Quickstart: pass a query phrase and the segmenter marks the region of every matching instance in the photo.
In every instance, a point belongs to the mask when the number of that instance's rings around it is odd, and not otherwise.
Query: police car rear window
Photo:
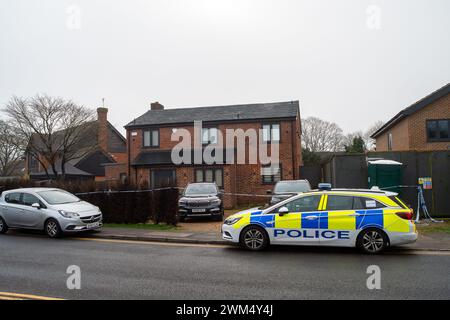
[[[386,207],[386,206],[378,201],[370,198],[362,197],[347,196],[337,195],[329,195],[327,203],[327,210],[343,210],[374,209]]]
[[[386,207],[385,205],[376,200],[370,198],[362,197],[354,197],[354,201],[353,208],[354,210],[363,209],[371,209],[382,208]]]
[[[327,206],[327,210],[347,210],[352,209],[353,205],[353,196],[345,196],[333,195],[329,195],[328,197]]]
[[[401,200],[394,196],[391,196],[388,198],[395,202],[398,206],[404,209],[408,209],[408,207],[407,206],[403,204]]]

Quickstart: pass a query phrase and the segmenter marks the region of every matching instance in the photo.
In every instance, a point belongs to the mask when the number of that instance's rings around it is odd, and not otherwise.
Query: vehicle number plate
[[[205,212],[207,210],[205,209],[192,209],[192,212],[195,213]]]
[[[93,223],[87,224],[87,228],[90,229],[99,227],[100,223],[98,222]]]

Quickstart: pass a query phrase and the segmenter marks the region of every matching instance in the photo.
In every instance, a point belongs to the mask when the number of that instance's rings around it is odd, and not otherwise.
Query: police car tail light
[[[396,215],[403,219],[408,220],[412,220],[412,217],[413,215],[411,211],[409,212],[397,212]]]

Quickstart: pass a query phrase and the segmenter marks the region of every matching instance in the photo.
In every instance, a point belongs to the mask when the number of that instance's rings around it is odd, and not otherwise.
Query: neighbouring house
[[[93,180],[97,181],[114,180],[119,180],[126,177],[126,164],[127,160],[126,141],[122,134],[107,120],[108,108],[101,107],[97,109],[97,120],[83,124],[83,132],[82,145],[79,146],[78,154],[65,164],[65,178],[72,180]],[[54,178],[54,174],[51,168],[48,168],[48,176],[42,164],[44,161],[42,155],[34,156],[28,152],[26,155],[26,169],[31,180],[45,180]],[[61,173],[61,162],[56,161],[56,170],[59,176]],[[62,132],[55,132],[56,135],[60,134],[62,137]],[[37,160],[36,157],[40,157],[41,162]],[[110,168],[120,168],[116,170]]]
[[[405,109],[401,111],[374,133],[371,137],[376,140],[376,151],[427,151],[450,150],[450,84],[448,84],[427,96]]]
[[[265,194],[278,180],[298,179],[300,174],[300,168],[302,164],[299,101],[206,107],[166,109],[158,102],[151,104],[151,109],[125,126],[127,132],[128,150],[128,172],[130,179],[138,184],[147,182],[150,187],[155,188],[163,186],[176,186],[182,188],[192,182],[214,182],[227,193],[252,194]],[[225,137],[227,129],[242,130],[254,129],[263,133],[258,139],[264,139],[268,144],[277,143],[280,151],[279,162],[270,166],[262,165],[259,158],[256,164],[236,164],[236,161],[214,164],[184,164],[176,165],[172,162],[171,153],[172,148],[180,142],[171,140],[172,133],[180,129],[186,129],[191,135],[192,142],[194,146],[194,121],[201,121],[203,129],[198,138],[202,151],[207,146],[215,143],[219,132]],[[227,208],[236,206],[237,197],[225,197],[224,203]],[[235,148],[224,144],[219,152],[226,152],[227,148]],[[245,143],[248,158],[249,142],[246,138]]]

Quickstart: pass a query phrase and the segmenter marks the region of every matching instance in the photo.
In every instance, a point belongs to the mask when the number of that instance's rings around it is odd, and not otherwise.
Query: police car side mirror
[[[281,216],[283,216],[289,213],[289,209],[286,207],[284,206],[280,208],[279,207],[278,214]]]

